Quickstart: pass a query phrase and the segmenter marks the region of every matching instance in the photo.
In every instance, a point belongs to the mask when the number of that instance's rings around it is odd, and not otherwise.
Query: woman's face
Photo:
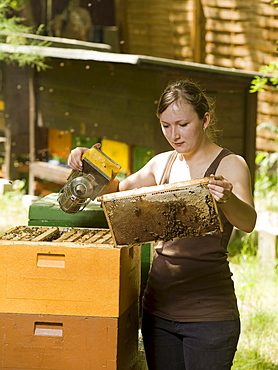
[[[163,134],[172,147],[179,153],[189,154],[197,150],[207,137],[205,131],[209,123],[210,118],[209,113],[205,113],[203,119],[200,119],[191,104],[184,102],[173,102],[160,116],[160,121]]]

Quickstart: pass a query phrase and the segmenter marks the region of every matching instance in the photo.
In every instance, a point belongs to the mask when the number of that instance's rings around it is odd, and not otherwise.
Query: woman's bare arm
[[[241,156],[231,155],[223,159],[220,164],[215,177],[210,180],[209,188],[211,193],[214,197],[227,218],[232,225],[245,232],[250,232],[254,229],[257,215],[255,211],[251,187],[250,174],[247,164]]]

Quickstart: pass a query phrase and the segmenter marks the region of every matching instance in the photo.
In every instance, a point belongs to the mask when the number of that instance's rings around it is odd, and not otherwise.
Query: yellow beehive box
[[[132,369],[137,359],[138,341],[138,304],[134,303],[125,313],[118,318],[48,315],[0,314],[0,328],[1,348],[0,357],[1,369],[13,369],[28,370],[32,369],[49,370],[86,370],[92,369],[125,370]]]
[[[140,269],[140,258],[141,248],[129,246],[113,246],[110,231],[106,229],[70,229],[54,227],[30,227],[22,226],[9,231],[0,237],[0,257],[1,261],[0,280],[1,287],[0,294],[0,313],[15,313],[61,315],[105,317],[118,317],[137,300],[139,295]]]

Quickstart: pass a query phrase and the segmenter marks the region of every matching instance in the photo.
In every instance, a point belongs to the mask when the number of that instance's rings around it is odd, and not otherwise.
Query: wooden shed
[[[82,141],[81,146],[92,145],[91,139],[97,141],[109,140],[115,143],[125,144],[127,160],[126,174],[136,171],[152,154],[171,149],[162,134],[155,112],[158,99],[160,94],[169,81],[185,78],[189,78],[203,86],[209,96],[216,100],[216,111],[220,126],[223,130],[222,145],[245,157],[254,177],[255,140],[257,101],[256,94],[249,94],[249,88],[253,73],[206,65],[138,55],[113,53],[90,50],[55,48],[50,47],[32,51],[41,53],[48,57],[50,68],[44,72],[34,74],[33,83],[28,85],[30,70],[19,70],[13,66],[15,72],[5,74],[6,126],[10,130],[11,152],[13,159],[21,153],[31,154],[31,166],[33,176],[57,182],[58,167],[62,172],[61,183],[65,177],[65,166],[56,166],[53,172],[53,162],[48,162],[59,145],[63,147],[63,157],[66,158],[72,148]],[[29,143],[25,142],[25,151],[22,146],[24,134],[16,129],[24,121]],[[30,47],[20,46],[22,52],[31,52]],[[25,82],[25,89],[18,89],[21,79]],[[136,162],[136,156],[141,156],[140,160]],[[17,72],[17,81],[13,80]],[[17,93],[15,102],[13,95]],[[29,109],[25,109],[28,101]],[[52,137],[48,134],[52,131]]]

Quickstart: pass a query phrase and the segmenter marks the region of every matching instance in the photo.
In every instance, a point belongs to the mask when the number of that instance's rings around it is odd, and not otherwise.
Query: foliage
[[[262,66],[259,70],[263,75],[264,76],[255,76],[253,80],[251,82],[250,92],[252,93],[260,91],[264,91],[264,88],[268,83],[269,82],[274,86],[277,91],[278,89],[278,60],[274,60],[267,65]],[[274,0],[271,4],[273,4],[278,10],[278,0]],[[278,51],[278,47],[276,50]]]
[[[247,256],[252,258],[257,255],[257,245],[258,241],[257,234],[255,231],[251,233],[246,233],[239,230],[236,230],[229,243],[229,257],[233,262],[234,263],[240,263],[240,261],[246,257],[243,256]]]
[[[43,40],[37,39],[27,38],[27,34],[33,34],[32,27],[25,26],[24,23],[25,19],[17,16],[12,15],[12,9],[17,9],[19,2],[8,0],[2,0],[0,4],[0,42],[17,46],[21,45],[38,46],[49,46],[49,43]],[[0,51],[0,59],[7,63],[17,62],[20,67],[27,65],[37,69],[39,71],[44,70],[48,67],[45,61],[45,58],[37,53],[31,54],[21,53],[15,53],[4,51]],[[36,35],[42,34],[43,26],[41,25],[36,31]]]
[[[265,65],[260,68],[259,72],[263,73],[263,76],[255,76],[253,80],[251,82],[250,92],[252,93],[260,91],[264,91],[264,89],[268,82],[270,82],[274,86],[277,91],[278,89],[278,60],[277,60],[270,62],[269,65]]]
[[[273,203],[273,199],[277,199],[278,191],[278,152],[271,153],[265,152],[261,152],[257,154],[255,162],[257,166],[257,170],[255,176],[255,197],[258,201],[263,200],[266,209],[271,209],[278,212],[278,204]],[[273,124],[267,123],[261,123],[257,129],[259,130],[262,128],[267,129],[275,133],[276,133],[276,138],[278,138],[278,127]],[[278,141],[278,139],[275,140]]]
[[[2,195],[0,195],[0,211],[1,215],[5,215],[5,217],[1,217],[0,222],[0,233],[4,232],[9,229],[13,227],[18,225],[27,224],[28,220],[28,209],[23,206],[22,200],[25,193],[25,180],[15,180],[13,183],[13,190]]]

